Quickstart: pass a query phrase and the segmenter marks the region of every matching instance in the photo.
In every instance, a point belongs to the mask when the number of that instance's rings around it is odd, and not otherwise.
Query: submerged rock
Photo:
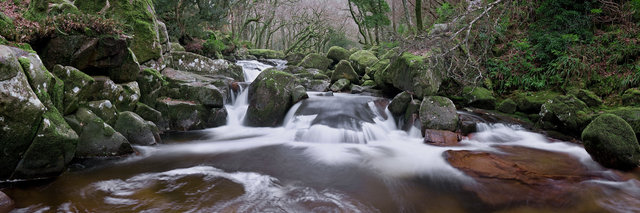
[[[603,114],[596,118],[586,127],[582,133],[582,139],[586,150],[596,161],[606,167],[624,170],[628,170],[640,166],[640,146],[632,127],[625,121],[616,115],[610,114]]]
[[[462,137],[460,134],[449,131],[427,129],[424,133],[425,137],[424,138],[424,143],[437,146],[457,146]]]
[[[247,125],[251,126],[270,127],[274,127],[282,124],[285,115],[293,104],[293,93],[294,93],[296,78],[291,74],[273,69],[268,69],[261,72],[256,79],[251,85],[249,89],[249,105],[245,121]]]
[[[0,212],[9,212],[15,208],[15,204],[13,200],[1,191],[0,192]]]
[[[437,96],[428,96],[423,98],[420,108],[420,118],[422,125],[423,133],[425,129],[446,130],[453,131],[457,130],[459,118],[457,114],[455,106],[452,101],[445,97]]]

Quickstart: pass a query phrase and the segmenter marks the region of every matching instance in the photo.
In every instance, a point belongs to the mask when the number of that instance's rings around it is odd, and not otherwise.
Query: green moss
[[[582,138],[586,150],[595,160],[604,166],[623,170],[635,168],[640,164],[640,147],[632,127],[623,119],[613,114],[603,114],[598,117],[583,130],[582,134]]]
[[[511,99],[506,99],[504,100],[498,104],[497,109],[498,111],[506,113],[511,114],[515,113],[517,109],[517,105],[516,102]]]
[[[311,68],[318,69],[322,71],[324,71],[328,69],[332,62],[332,60],[322,55],[314,53],[307,55],[298,66],[306,68]]]
[[[525,113],[539,113],[542,105],[548,101],[560,95],[559,93],[550,91],[541,91],[539,92],[516,92],[514,96],[514,100],[518,105],[518,110]]]
[[[336,82],[340,79],[346,79],[355,84],[359,84],[359,77],[357,73],[354,70],[349,62],[345,60],[341,60],[336,66],[335,70],[332,75],[331,78],[332,82]]]
[[[462,96],[466,99],[466,103],[472,106],[485,109],[489,109],[491,110],[495,109],[495,104],[496,100],[491,91],[485,88],[479,87],[464,87]]]
[[[283,52],[281,51],[272,50],[268,49],[249,49],[248,52],[249,54],[254,56],[258,58],[271,59],[281,59],[285,58],[285,56]]]
[[[351,54],[349,51],[341,47],[337,46],[333,46],[328,50],[327,54],[327,58],[331,59],[335,62],[338,62],[342,60],[348,60]]]
[[[623,105],[630,106],[640,106],[640,89],[636,88],[630,88],[623,93],[622,97],[622,101]]]
[[[373,66],[375,64],[379,61],[378,59],[373,52],[366,50],[362,50],[356,52],[352,54],[349,58],[355,70],[358,74],[363,75],[366,73],[366,68],[369,67]]]

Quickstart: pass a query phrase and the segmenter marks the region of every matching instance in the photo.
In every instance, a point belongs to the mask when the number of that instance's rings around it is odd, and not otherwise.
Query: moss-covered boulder
[[[75,131],[68,125],[56,108],[51,108],[42,115],[42,120],[37,132],[31,144],[24,154],[24,156],[16,168],[14,173],[11,178],[14,179],[24,179],[48,177],[54,177],[62,173],[65,169],[68,163],[74,158],[77,145],[79,138]]]
[[[603,102],[601,98],[597,96],[594,92],[588,90],[582,89],[577,92],[576,97],[583,101],[587,106],[592,107],[597,107],[601,105],[602,105]]]
[[[115,122],[114,129],[123,135],[131,144],[140,145],[154,145],[161,142],[158,129],[156,125],[152,122],[146,121],[135,113],[128,111],[118,113],[117,121]]]
[[[65,115],[71,114],[77,110],[84,96],[85,97],[92,96],[94,91],[89,87],[95,83],[95,79],[76,69],[68,66],[64,67],[57,64],[53,69],[54,75],[61,79],[64,83],[64,89],[63,102],[62,106],[63,110],[61,112]]]
[[[181,45],[179,44],[181,43],[174,42],[170,42],[170,45],[171,51],[185,51],[185,48]]]
[[[342,60],[336,65],[335,70],[332,75],[331,77],[331,81],[334,82],[338,81],[340,79],[346,79],[355,84],[359,84],[359,77],[352,67],[350,62],[345,60]]]
[[[20,55],[18,59],[32,89],[43,103],[49,108],[56,108],[59,110],[63,110],[64,93],[64,82],[48,71],[37,54],[31,53],[16,48],[12,48],[15,54]]]
[[[375,81],[371,80],[365,80],[362,84],[362,86],[375,87],[377,87],[377,85]]]
[[[287,65],[291,65],[294,66],[300,64],[305,57],[306,55],[302,53],[297,52],[295,53],[291,53],[287,55],[287,56],[283,59],[287,61]]]
[[[160,41],[159,28],[156,18],[155,10],[152,1],[148,0],[114,0],[106,1],[102,0],[98,1],[90,0],[75,0],[74,4],[80,10],[85,13],[96,14],[103,14],[107,17],[117,20],[125,25],[125,32],[133,35],[130,44],[131,49],[135,54],[137,60],[141,63],[160,58],[162,54],[162,42]]]
[[[157,98],[161,95],[163,86],[167,86],[168,84],[164,77],[161,73],[154,69],[147,68],[142,71],[139,75],[136,81],[140,89],[141,99],[140,97],[140,102],[144,103],[148,105],[154,105]]]
[[[132,111],[136,108],[136,104],[138,103],[141,96],[141,92],[139,86],[137,82],[133,81],[134,82],[129,82],[124,84],[120,84],[116,87],[121,87],[122,89],[114,102],[115,106],[118,111]]]
[[[378,59],[373,52],[366,50],[360,50],[350,55],[349,60],[351,61],[352,65],[357,73],[360,75],[364,75],[366,72],[366,68],[372,66],[378,62],[379,61]]]
[[[392,114],[397,115],[395,116],[401,115],[405,112],[409,103],[413,99],[410,93],[406,92],[401,92],[394,97],[388,107],[388,108]]]
[[[459,120],[454,103],[449,99],[445,97],[437,96],[425,96],[420,106],[420,119],[422,126],[422,132],[427,129],[444,130],[455,131],[457,128]]]
[[[184,52],[172,51],[171,56],[166,59],[168,62],[168,67],[170,67],[177,70],[191,72],[196,74],[216,76],[222,76],[231,78],[237,81],[241,82],[245,81],[243,72],[241,67],[237,65],[233,64],[228,61],[222,59],[218,59],[214,60],[207,57],[188,52]]]
[[[134,112],[142,118],[144,119],[152,122],[158,126],[159,128],[164,126],[162,122],[162,113],[159,111],[143,103],[137,103],[136,109]]]
[[[322,80],[314,79],[303,85],[307,90],[308,91],[324,92],[328,90],[331,84],[329,80]]]
[[[105,122],[110,125],[113,126],[115,123],[118,117],[118,113],[115,106],[108,100],[102,100],[98,101],[91,101],[84,104],[82,106],[86,108],[93,112]]]
[[[328,50],[327,54],[327,58],[332,59],[334,63],[334,64],[339,62],[342,60],[349,60],[349,58],[351,54],[349,51],[341,47],[337,46],[333,46]]]
[[[403,115],[401,122],[402,126],[401,128],[406,131],[408,131],[413,127],[417,127],[415,128],[421,129],[421,125],[420,116],[419,116],[421,104],[421,100],[415,99],[413,99],[408,102],[407,107]]]
[[[637,136],[638,137],[640,137],[640,107],[621,107],[610,110],[608,110],[605,112],[616,115],[625,120],[633,129]]]
[[[529,114],[539,113],[543,104],[552,99],[560,95],[559,93],[548,91],[541,91],[539,92],[525,92],[517,93],[514,98],[518,106],[518,111]]]
[[[378,62],[371,66],[366,68],[365,75],[363,76],[367,77],[368,76],[370,78],[365,80],[371,80],[375,79],[375,76],[377,72],[383,72],[388,68],[390,64],[390,60],[389,59],[379,60]]]
[[[284,117],[290,108],[294,104],[292,96],[296,81],[295,77],[291,74],[273,69],[268,69],[261,72],[254,82],[251,83],[249,90],[249,106],[247,111],[245,123],[250,126],[271,127],[278,126],[282,124]]]
[[[582,138],[585,148],[595,161],[606,167],[624,170],[632,169],[640,166],[640,146],[633,130],[630,125],[618,116],[611,114],[603,114],[596,118],[586,127],[582,133]]]
[[[344,79],[340,79],[333,83],[329,89],[334,92],[339,92],[348,89],[351,84],[349,80],[342,78]]]
[[[45,66],[50,70],[57,64],[74,67],[90,75],[101,75],[108,76],[118,83],[133,81],[137,78],[140,68],[138,61],[131,50],[127,46],[127,42],[123,39],[107,36],[96,38],[83,35],[57,35],[45,43],[42,48],[38,50]]]
[[[497,110],[504,113],[513,114],[515,113],[517,109],[517,105],[516,102],[509,98],[504,100],[497,105]]]
[[[640,89],[638,88],[630,88],[623,93],[622,97],[622,101],[623,105],[628,106],[640,106]]]
[[[206,121],[209,111],[206,107],[193,101],[178,100],[167,98],[159,98],[156,105],[156,109],[161,112],[166,123],[167,129],[177,131],[183,131],[203,129],[206,128]]]
[[[170,69],[166,69],[162,71],[168,83],[164,90],[163,94],[168,97],[175,99],[182,100],[193,101],[198,104],[201,104],[208,107],[222,107],[229,92],[229,81],[214,79],[191,73]]]
[[[592,119],[592,113],[586,104],[571,94],[566,96],[558,96],[542,105],[540,113],[540,118],[541,126],[546,129],[559,130],[571,133],[579,134],[582,130]]]
[[[324,71],[327,70],[332,63],[332,60],[322,55],[316,53],[312,53],[308,55],[298,64],[298,66],[306,68],[312,68]]]
[[[109,125],[107,124],[95,114],[89,110],[81,107],[77,111],[76,113],[65,117],[66,120],[79,136],[75,157],[80,158],[108,157],[129,155],[134,152],[134,151],[130,144],[124,136],[116,131]]]
[[[403,53],[401,57],[392,62],[386,70],[375,72],[374,79],[378,85],[389,90],[389,88],[396,88],[396,90],[400,90],[412,92],[414,94],[418,97],[433,95],[437,93],[442,82],[440,71],[441,70],[430,67],[430,63],[424,58],[420,56],[416,56],[410,53]]]
[[[462,94],[465,101],[467,105],[479,108],[492,110],[495,109],[496,99],[493,95],[492,92],[485,88],[481,87],[464,87]]]
[[[42,120],[41,116],[46,110],[45,105],[40,101],[35,93],[31,88],[14,52],[9,47],[0,45],[0,147],[2,147],[2,152],[0,152],[0,179],[8,179],[29,147],[35,135]]]
[[[279,51],[268,49],[249,49],[248,52],[249,54],[254,56],[260,59],[283,59],[285,58],[285,54],[281,51]]]

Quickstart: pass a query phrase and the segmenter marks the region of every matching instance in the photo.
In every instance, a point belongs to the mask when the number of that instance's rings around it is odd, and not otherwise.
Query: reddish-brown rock
[[[14,209],[14,204],[13,200],[1,191],[0,192],[0,213],[3,213],[8,212]]]
[[[510,154],[502,154],[468,151],[446,151],[447,159],[451,165],[476,180],[480,184],[468,185],[464,188],[474,193],[484,202],[491,205],[527,204],[564,205],[574,202],[581,193],[576,193],[580,188],[580,182],[585,180],[594,178],[578,160],[565,154],[520,147],[513,147],[501,146],[501,150]]]
[[[442,130],[438,130],[426,129],[424,135],[425,135],[424,142],[425,143],[432,145],[439,146],[457,146],[460,144],[458,144],[462,138],[463,137],[459,134],[454,132]]]

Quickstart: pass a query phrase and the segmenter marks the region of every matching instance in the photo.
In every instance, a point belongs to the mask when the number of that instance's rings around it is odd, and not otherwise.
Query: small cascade
[[[240,65],[242,67],[246,82],[238,83],[238,87],[237,96],[234,92],[231,96],[232,102],[225,106],[228,114],[227,119],[227,126],[242,126],[248,107],[248,90],[250,83],[254,81],[260,73],[265,70],[274,66],[257,61],[253,60],[242,60],[237,62],[237,65]],[[282,60],[268,59],[274,64],[278,67],[286,66],[286,61]]]

